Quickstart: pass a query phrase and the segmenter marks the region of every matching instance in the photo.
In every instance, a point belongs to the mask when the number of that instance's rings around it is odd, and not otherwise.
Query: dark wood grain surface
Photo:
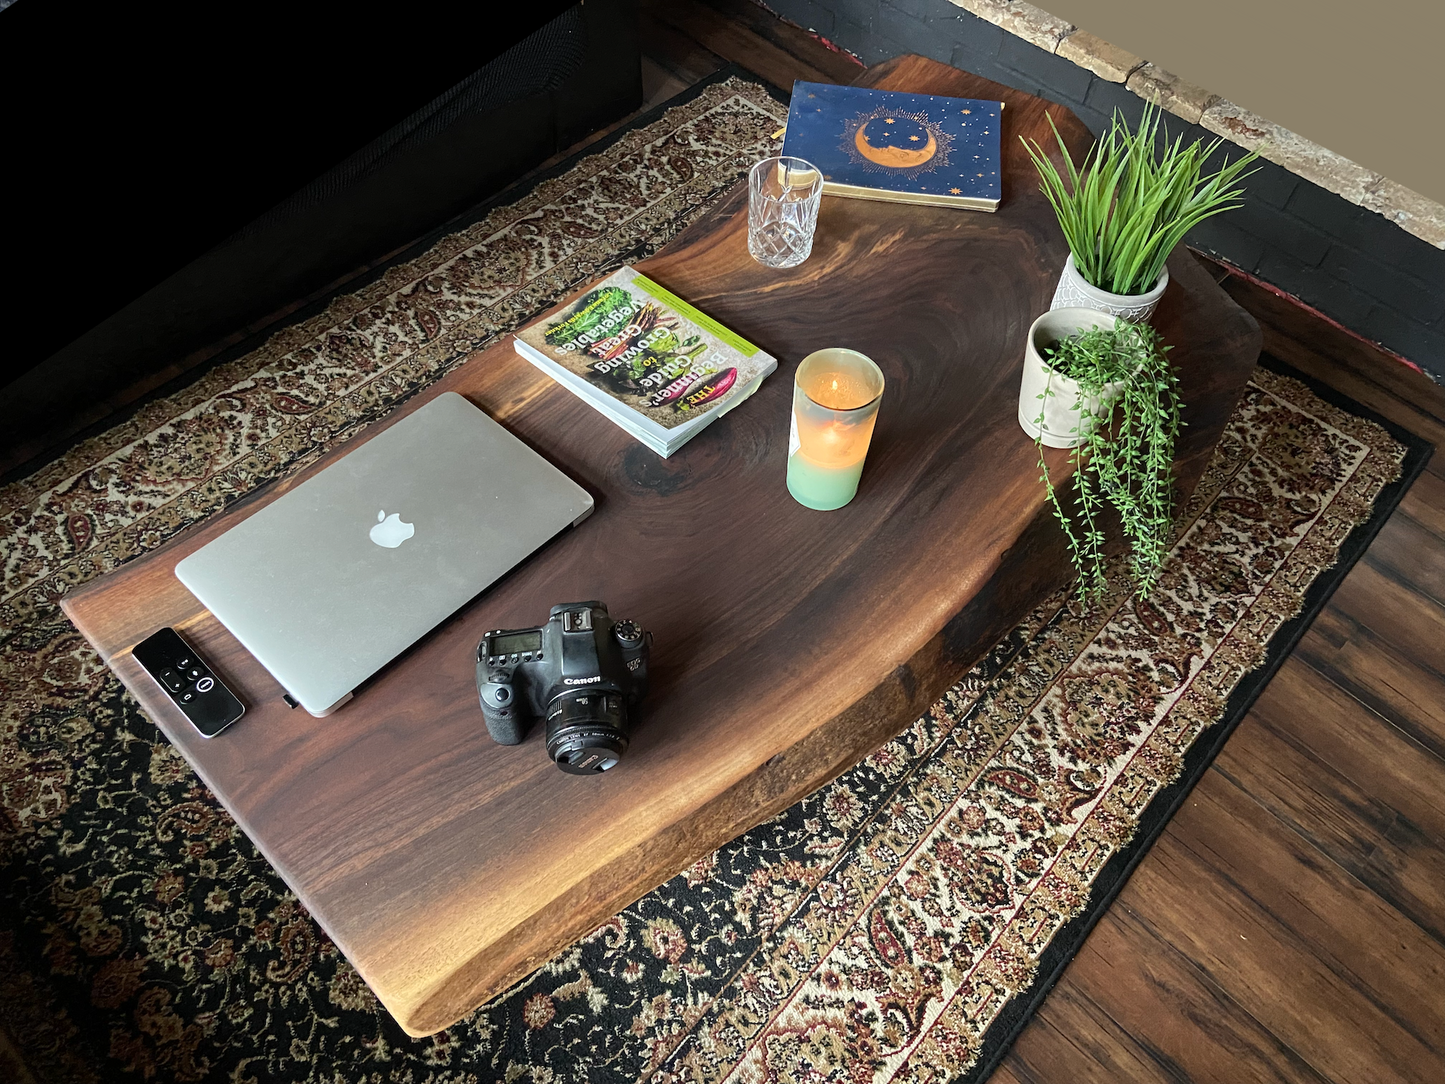
[[[1004,205],[994,214],[827,198],[811,260],[795,270],[766,270],[746,256],[744,194],[738,190],[643,269],[780,358],[780,368],[754,398],[662,461],[499,345],[478,355],[400,413],[447,389],[465,394],[595,494],[598,512],[445,623],[327,720],[286,709],[278,686],[174,579],[175,562],[311,473],[272,486],[157,552],[67,597],[64,607],[409,1032],[424,1035],[445,1026],[701,855],[806,794],[903,728],[1067,573],[1061,542],[1044,509],[1033,447],[1014,420],[1025,330],[1047,304],[1067,250],[1016,138],[1046,133],[1043,101],[913,56],[869,70],[868,84],[1006,101]],[[489,742],[476,705],[471,652],[484,629],[537,623],[556,602],[595,597],[654,631],[653,690],[625,762],[604,777],[569,777],[550,765],[538,734],[510,749]],[[807,352],[848,345],[876,359],[889,381],[859,496],[845,510],[819,514],[796,505],[783,487],[792,370]],[[1258,354],[1258,328],[1185,253],[1178,255],[1155,322],[1175,349],[1189,409],[1178,469],[1186,489],[1196,481]],[[251,711],[219,739],[201,740],[137,670],[128,647],[167,623],[190,635]],[[1049,106],[1077,156],[1088,134],[1065,109]]]

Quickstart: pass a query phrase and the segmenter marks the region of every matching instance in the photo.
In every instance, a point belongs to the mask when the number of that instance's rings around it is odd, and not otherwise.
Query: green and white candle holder
[[[801,504],[814,510],[835,510],[849,503],[856,493],[884,390],[884,374],[867,356],[851,349],[831,348],[814,352],[803,359],[796,370],[787,474],[788,491]]]

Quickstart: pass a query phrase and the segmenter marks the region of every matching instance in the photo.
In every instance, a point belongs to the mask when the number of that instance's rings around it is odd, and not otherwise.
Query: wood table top
[[[1047,306],[1068,250],[1017,137],[1047,140],[1046,104],[1078,160],[1091,137],[1066,109],[920,57],[905,57],[868,70],[863,85],[1004,101],[1004,200],[996,214],[828,197],[823,201],[812,258],[794,270],[767,270],[747,256],[745,184],[640,269],[781,360],[757,394],[664,461],[516,356],[509,340],[486,349],[358,439],[363,441],[443,390],[463,393],[594,494],[597,512],[465,607],[325,720],[287,709],[279,685],[174,578],[176,562],[348,450],[269,486],[158,550],[68,595],[63,607],[411,1035],[442,1029],[701,856],[806,795],[902,730],[1029,610],[1069,577],[1061,539],[1045,508],[1034,446],[1015,421],[1025,332]],[[568,776],[549,763],[539,725],[520,747],[492,744],[477,705],[472,654],[484,630],[540,624],[555,603],[596,597],[655,633],[651,692],[623,763],[603,776]],[[858,497],[841,511],[816,513],[793,502],[784,485],[793,369],[804,355],[824,346],[852,346],[878,361],[888,383]],[[1174,349],[1187,409],[1177,472],[1192,490],[1257,358],[1256,325],[1182,249],[1170,261],[1171,283],[1154,321]],[[163,624],[181,628],[249,707],[247,717],[216,739],[203,740],[136,666],[128,649]]]

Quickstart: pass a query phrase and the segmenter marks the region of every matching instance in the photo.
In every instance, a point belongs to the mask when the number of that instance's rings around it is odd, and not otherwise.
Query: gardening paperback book
[[[796,81],[794,85],[782,155],[803,158],[823,172],[825,194],[996,211],[1001,198],[1001,131],[1004,102],[968,99]]]
[[[513,343],[519,353],[661,456],[668,456],[713,421],[751,395],[777,364],[775,359],[633,269],[625,266],[557,313],[518,332]]]

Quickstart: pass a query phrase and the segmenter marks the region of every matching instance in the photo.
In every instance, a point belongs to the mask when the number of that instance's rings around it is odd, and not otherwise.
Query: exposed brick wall
[[[1244,207],[1207,221],[1188,236],[1189,245],[1218,256],[1297,297],[1347,327],[1417,363],[1440,382],[1445,383],[1445,251],[1411,235],[1373,211],[1366,210],[1270,162],[1259,161],[1260,170],[1246,182],[1249,194]],[[1122,86],[1034,45],[943,0],[766,0],[766,5],[785,18],[814,31],[872,64],[903,53],[919,53],[1067,106],[1097,135],[1117,107],[1133,122],[1144,108],[1142,99]],[[1171,132],[1183,131],[1187,139],[1214,140],[1214,134],[1171,116]],[[1223,149],[1232,158],[1244,152],[1227,142]]]

